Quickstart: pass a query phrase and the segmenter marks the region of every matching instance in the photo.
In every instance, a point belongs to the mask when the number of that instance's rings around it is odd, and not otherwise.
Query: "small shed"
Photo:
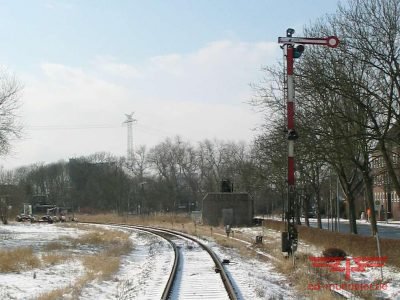
[[[249,196],[248,193],[232,193],[223,192],[219,193],[209,193],[202,199],[202,217],[203,223],[215,226],[221,225],[242,226],[251,226],[254,212],[253,201]]]

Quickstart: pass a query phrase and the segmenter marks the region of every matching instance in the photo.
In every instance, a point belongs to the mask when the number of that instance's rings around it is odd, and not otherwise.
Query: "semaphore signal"
[[[315,38],[297,37],[293,37],[289,36],[291,37],[279,37],[278,39],[278,43],[287,44],[293,44],[291,43],[297,44],[322,45],[327,46],[332,48],[336,48],[339,44],[339,39],[335,36],[331,36],[323,38]]]
[[[309,45],[326,46],[332,48],[336,48],[339,44],[339,39],[335,36],[331,36],[320,38],[293,37],[295,30],[289,27],[286,32],[286,37],[278,37],[278,43],[283,44],[282,48],[286,59],[286,77],[285,84],[287,107],[287,128],[288,150],[288,171],[287,175],[288,189],[287,204],[285,213],[286,231],[282,233],[282,252],[287,252],[290,256],[297,250],[298,238],[298,233],[295,224],[294,203],[296,194],[295,177],[295,167],[294,144],[295,140],[298,139],[298,135],[295,129],[295,100],[294,77],[294,60],[300,58],[305,49],[304,45]]]

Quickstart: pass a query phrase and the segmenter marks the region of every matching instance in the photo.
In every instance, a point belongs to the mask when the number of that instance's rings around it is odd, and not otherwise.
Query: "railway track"
[[[162,300],[173,299],[182,299],[186,300],[197,299],[227,299],[236,300],[237,296],[232,284],[222,263],[214,252],[202,242],[191,236],[183,233],[171,230],[165,229],[141,226],[121,224],[107,224],[109,225],[148,232],[159,236],[167,240],[171,245],[174,250],[175,256],[167,284],[166,284],[161,298]]]
[[[172,244],[175,251],[175,262],[168,282],[164,290],[163,299],[228,299],[237,300],[236,294],[223,265],[217,256],[211,249],[201,242],[191,236],[171,230],[138,226],[130,226],[128,227],[152,232],[165,238]]]
[[[196,238],[187,234],[177,231],[168,229],[136,225],[94,223],[92,222],[87,224],[105,225],[109,225],[117,227],[131,229],[156,235],[169,242],[174,252],[174,260],[166,285],[160,287],[160,291],[155,294],[160,295],[162,287],[163,289],[161,300],[174,299],[182,299],[186,300],[203,299],[229,299],[236,300],[242,297],[239,290],[236,292],[226,271],[224,266],[215,253],[206,245]],[[350,292],[343,290],[337,290],[332,289],[331,291],[336,297],[344,299],[355,299],[356,297]],[[277,260],[277,259],[261,252],[257,252],[271,259]],[[246,241],[234,238],[236,240],[249,245],[252,244]],[[320,279],[325,285],[330,283],[321,277]]]

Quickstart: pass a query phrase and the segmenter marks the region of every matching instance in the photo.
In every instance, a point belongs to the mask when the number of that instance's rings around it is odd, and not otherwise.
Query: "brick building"
[[[371,170],[374,182],[373,190],[375,206],[375,209],[377,213],[378,220],[385,220],[386,218],[392,218],[395,220],[400,220],[400,199],[393,187],[387,171],[385,162],[380,151],[376,150],[372,155]],[[397,126],[391,129],[388,134],[388,139],[393,142],[387,142],[386,146],[390,155],[390,159],[393,164],[397,178],[400,178],[400,147],[398,143],[400,135],[400,128]]]

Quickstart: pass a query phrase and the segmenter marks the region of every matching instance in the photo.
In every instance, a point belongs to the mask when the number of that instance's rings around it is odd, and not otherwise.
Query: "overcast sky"
[[[137,122],[133,128],[134,147],[145,144],[149,148],[167,137],[178,135],[189,141],[195,142],[208,138],[251,142],[256,133],[253,129],[261,124],[261,117],[246,103],[254,93],[249,85],[262,79],[261,67],[279,62],[282,54],[276,39],[285,35],[286,29],[292,26],[300,36],[304,26],[336,10],[337,0],[303,0],[299,1],[277,0],[144,0],[78,0],[74,1],[30,0],[0,0],[0,64],[16,75],[23,86],[20,115],[25,128],[23,140],[14,141],[12,153],[0,159],[0,164],[8,168],[40,162],[47,163],[102,151],[125,156],[127,149],[127,129],[122,124],[126,114],[133,112]]]

